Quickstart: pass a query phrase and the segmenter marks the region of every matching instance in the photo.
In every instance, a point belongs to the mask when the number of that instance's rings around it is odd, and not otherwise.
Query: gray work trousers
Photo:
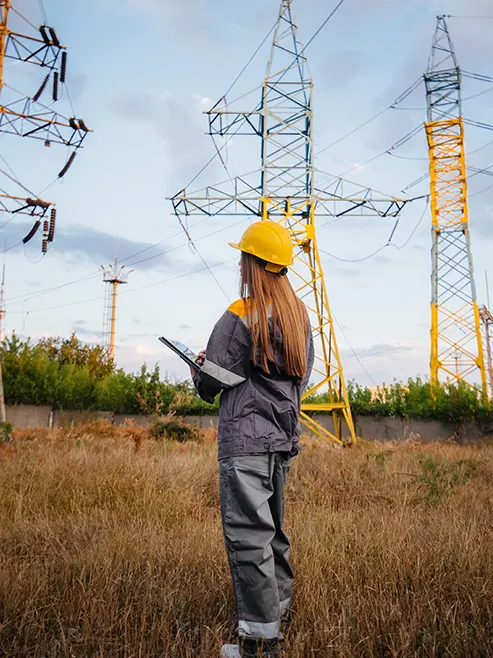
[[[237,613],[239,637],[272,639],[280,637],[280,619],[290,608],[293,583],[293,572],[289,562],[290,547],[289,540],[282,528],[284,513],[284,492],[291,458],[285,453],[270,453],[260,455],[238,456],[220,461],[220,492],[222,519],[225,544],[231,570]]]

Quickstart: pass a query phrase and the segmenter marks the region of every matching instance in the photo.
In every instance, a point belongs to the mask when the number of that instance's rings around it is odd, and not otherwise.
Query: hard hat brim
[[[233,248],[241,251],[239,244],[231,242],[228,242],[229,246]]]

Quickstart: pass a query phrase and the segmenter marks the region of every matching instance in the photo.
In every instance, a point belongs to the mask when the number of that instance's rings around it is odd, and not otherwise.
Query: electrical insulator
[[[78,130],[79,128],[78,124],[77,123],[74,118],[70,118],[68,119],[70,127],[75,130]]]
[[[89,130],[87,126],[85,124],[83,120],[79,118],[78,120],[79,126],[79,128],[85,132],[89,132]]]
[[[47,74],[45,78],[40,87],[32,99],[35,102],[37,102],[41,96],[48,82],[50,74]]]
[[[65,175],[72,164],[76,156],[77,152],[75,150],[70,156],[67,162],[58,175],[58,178],[62,178]]]
[[[45,239],[43,239],[42,244],[42,249],[41,249],[43,254],[46,254],[47,252],[47,240]]]
[[[49,227],[48,236],[48,242],[53,242],[55,232],[56,218],[56,210],[57,209],[53,208],[51,210],[51,214]]]
[[[46,30],[46,26],[42,25],[43,26],[40,26],[39,30],[41,34],[42,38],[45,43],[45,44],[49,46],[51,43],[50,38],[47,33]]]
[[[43,225],[43,232],[45,237],[47,237],[48,232],[49,228],[49,225],[48,220],[44,220]]]
[[[65,83],[67,66],[67,52],[63,50],[62,54],[61,65],[60,75],[60,79],[61,83]]]
[[[36,220],[36,221],[31,229],[27,235],[23,238],[22,242],[25,244],[31,240],[37,232],[39,228],[41,223],[40,220]]]
[[[57,101],[58,99],[58,88],[59,74],[56,70],[54,73],[53,84],[53,101]]]
[[[55,30],[51,27],[48,28],[50,33],[52,42],[55,47],[60,48],[61,46],[61,44],[56,34]]]

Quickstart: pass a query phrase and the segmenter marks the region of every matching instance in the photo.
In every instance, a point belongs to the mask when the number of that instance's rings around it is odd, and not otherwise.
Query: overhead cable
[[[369,260],[388,247],[393,247],[396,249],[401,250],[407,246],[420,226],[425,216],[429,206],[429,196],[427,196],[424,210],[418,221],[407,240],[401,245],[395,245],[392,241],[393,236],[399,223],[399,219],[393,228],[389,238],[386,243],[370,254],[361,258],[355,259],[349,259],[343,258],[319,248],[320,252],[333,258],[338,261],[348,263],[360,263]]]
[[[340,0],[328,16],[308,41],[303,48],[299,54],[300,57],[304,52],[311,44],[320,33],[342,5],[346,0]]]
[[[392,104],[386,107],[378,112],[370,118],[338,139],[322,149],[316,154],[319,155],[326,151],[374,121],[390,109],[398,109],[396,106],[411,94],[422,82],[422,78],[420,77],[411,85],[398,97],[394,100]]]
[[[376,386],[378,386],[377,384],[360,359],[359,355],[356,352],[353,348],[346,335],[342,327],[335,316],[332,313],[332,316],[339,329],[345,340],[348,346],[360,365],[363,370],[369,378],[372,383]]]
[[[275,23],[271,28],[255,51],[240,72],[233,81],[225,93],[222,98],[225,99],[229,94],[235,86],[239,80],[246,71],[255,58],[266,42],[267,40],[275,29],[277,23]]]
[[[124,294],[126,295],[134,293],[146,288],[167,283],[209,270],[237,260],[236,257],[231,259],[205,267],[187,272],[173,277],[150,283],[134,288],[128,288],[120,294]],[[101,296],[85,299],[55,306],[36,309],[28,311],[29,313],[44,312],[42,311],[52,310],[65,307],[88,303],[94,301],[104,300],[104,295]]]

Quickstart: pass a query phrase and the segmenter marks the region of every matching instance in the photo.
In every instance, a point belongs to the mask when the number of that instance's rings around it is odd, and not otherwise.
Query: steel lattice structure
[[[317,240],[315,226],[316,216],[327,215],[334,217],[349,215],[395,217],[410,199],[392,198],[342,179],[316,170],[313,161],[313,136],[312,83],[304,50],[298,39],[290,0],[282,0],[259,104],[253,111],[232,110],[223,99],[207,113],[209,118],[209,132],[212,136],[239,135],[259,136],[261,143],[261,169],[193,193],[183,190],[171,199],[174,211],[183,226],[188,215],[225,216],[240,215],[283,223],[290,230],[295,248],[295,262],[291,271],[297,293],[304,301],[310,313],[316,348],[315,371],[320,379],[304,398],[315,392],[327,392],[325,404],[302,403],[302,422],[319,436],[338,443],[355,440],[355,432]],[[331,411],[333,423],[332,431],[321,427],[308,412]],[[322,186],[316,183],[316,175],[326,180]]]
[[[425,79],[428,114],[425,126],[429,146],[433,245],[432,250],[431,352],[430,363],[430,379],[432,384],[438,383],[441,374],[451,381],[463,382],[487,395],[486,375],[479,312],[476,297],[469,229],[464,133],[461,102],[461,73],[444,16],[439,16]]]
[[[60,144],[75,149],[57,176],[61,179],[67,172],[74,160],[77,150],[81,148],[89,130],[83,120],[74,117],[66,118],[49,107],[38,102],[51,80],[52,87],[52,101],[58,100],[59,89],[65,82],[67,66],[67,56],[65,47],[61,44],[53,27],[41,25],[36,35],[24,35],[10,29],[8,24],[9,12],[15,3],[10,0],[0,0],[0,91],[2,98],[0,105],[0,133],[40,140],[47,146],[54,144]],[[56,211],[53,203],[32,196],[27,198],[10,194],[5,189],[0,189],[0,212],[28,215],[34,218],[33,227],[23,239],[24,244],[34,237],[42,223],[43,229],[42,252],[46,252],[49,244],[53,241],[55,231]],[[40,86],[32,97],[24,96],[5,83],[4,76],[4,61],[10,59],[36,65],[47,72]],[[30,191],[11,176],[2,172],[5,176],[25,190]],[[8,102],[3,103],[6,90],[9,94]],[[49,220],[45,215],[50,211]]]
[[[126,269],[126,265],[120,266],[118,262],[118,256],[116,253],[114,262],[107,267],[101,266],[103,274],[103,280],[106,286],[104,305],[103,326],[103,343],[107,351],[109,360],[114,360],[116,329],[117,294],[119,285],[123,285],[128,283],[128,276],[134,271]]]
[[[493,400],[493,316],[487,307],[483,306],[480,311],[480,315],[484,329],[484,347],[486,355],[486,361],[491,400]]]

